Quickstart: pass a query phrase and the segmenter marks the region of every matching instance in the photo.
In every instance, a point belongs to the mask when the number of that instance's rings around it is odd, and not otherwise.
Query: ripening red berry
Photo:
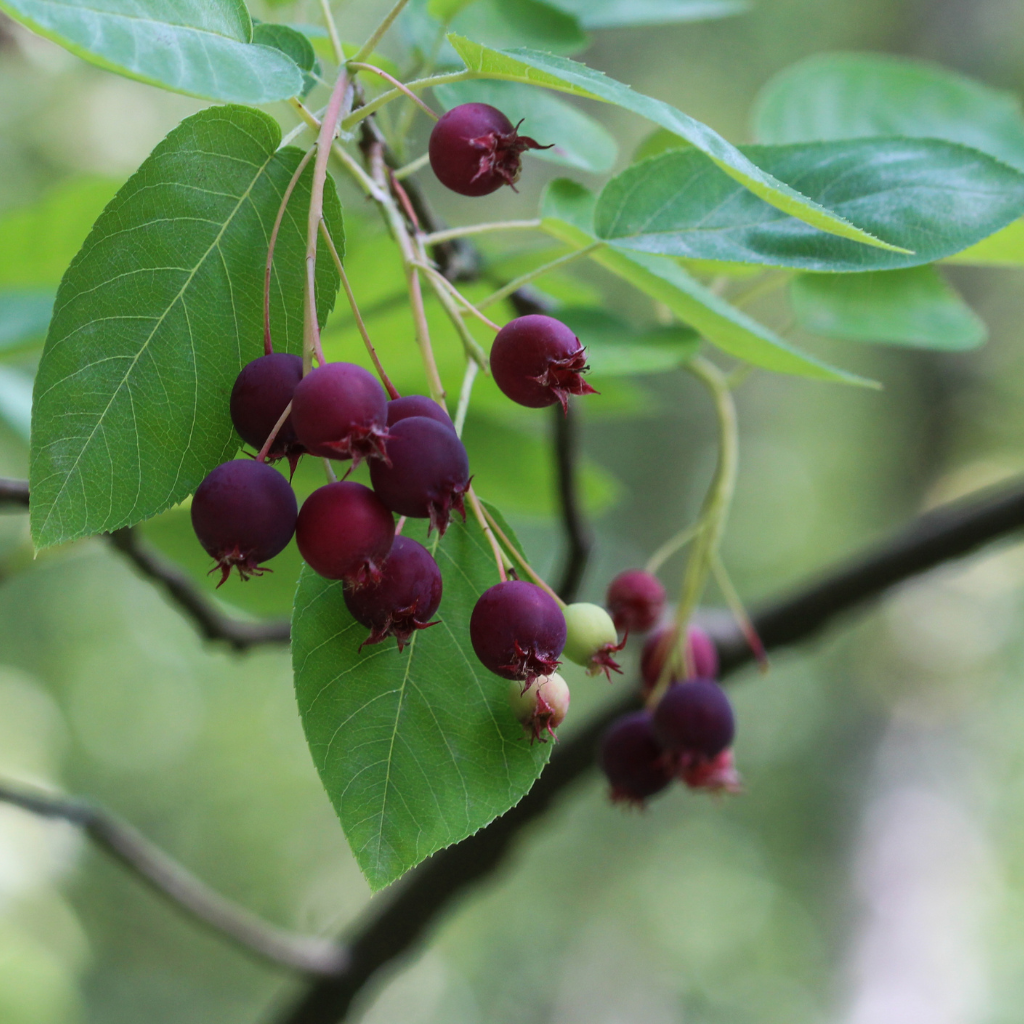
[[[470,637],[477,656],[487,669],[505,678],[523,681],[527,690],[537,677],[552,674],[557,668],[566,640],[566,624],[561,610],[553,598],[540,587],[524,581],[512,580],[494,585],[482,594],[475,605],[470,620]]]
[[[341,481],[320,487],[305,500],[299,513],[296,528],[296,540],[302,556],[314,571],[329,579],[343,579],[350,587],[357,588],[380,579],[382,567],[391,549],[395,535],[395,523],[392,515],[369,488],[355,482]]]
[[[559,674],[554,673],[537,679],[534,686],[524,690],[521,681],[513,680],[509,682],[509,700],[514,714],[521,723],[532,742],[539,740],[545,742],[544,731],[556,740],[555,731],[565,718],[570,704],[570,692],[568,686]]]
[[[673,773],[662,748],[655,736],[650,712],[641,710],[619,718],[607,730],[601,742],[600,755],[601,767],[611,786],[611,800],[641,805],[650,797],[664,789],[672,781]]]
[[[580,375],[587,370],[585,350],[572,330],[554,318],[539,314],[531,314],[511,320],[497,334],[490,353],[490,364],[494,379],[502,392],[514,402],[530,408],[541,408],[560,402],[567,411],[569,396],[597,393]]]
[[[415,518],[430,518],[430,529],[437,528],[443,537],[453,508],[465,518],[463,498],[470,481],[468,457],[461,441],[452,429],[435,420],[420,416],[398,420],[389,430],[388,443],[389,464],[374,459],[370,466],[370,476],[375,491],[382,502],[393,512]]]
[[[722,688],[711,679],[697,679],[672,685],[658,703],[653,713],[653,727],[658,740],[665,749],[676,755],[689,755],[705,759],[714,758],[731,745],[735,732],[735,721],[730,701]]]
[[[356,364],[335,361],[311,370],[294,390],[292,420],[298,441],[313,455],[335,459],[353,459],[356,464],[364,458],[387,459],[386,442],[387,396],[382,386],[372,374]]]
[[[266,464],[246,458],[220,464],[200,484],[191,502],[192,525],[202,546],[217,562],[222,574],[218,587],[226,581],[232,568],[236,568],[243,581],[265,571],[261,564],[279,553],[287,546],[296,528],[297,505],[294,493],[282,475]]]
[[[664,586],[653,574],[637,569],[630,569],[619,574],[609,583],[605,602],[619,632],[641,633],[651,629],[659,620],[664,610],[666,594]]]
[[[243,440],[259,452],[293,396],[294,389],[303,377],[302,357],[296,355],[278,352],[265,355],[253,360],[244,366],[236,379],[230,398],[230,415],[236,430]],[[294,472],[295,466],[304,449],[297,439],[290,414],[276,436],[266,458],[273,460],[287,456]]]
[[[645,696],[653,690],[657,683],[666,658],[669,654],[675,633],[675,625],[668,624],[653,631],[648,637],[641,652],[640,665],[643,692]],[[687,660],[692,670],[690,678],[714,679],[718,676],[719,668],[717,649],[708,634],[699,627],[690,626],[687,631]],[[673,675],[672,682],[681,682],[681,675]]]
[[[451,429],[455,429],[451,418],[440,404],[427,396],[419,395],[407,395],[387,402],[387,424],[389,428],[402,419],[413,417],[426,417],[437,421]]]
[[[464,196],[477,197],[492,193],[504,185],[514,186],[521,171],[521,153],[528,149],[552,148],[540,144],[530,137],[518,135],[517,129],[502,112],[487,104],[467,103],[453,108],[441,117],[432,130],[428,148],[431,168],[444,186]]]
[[[442,580],[440,571],[433,557],[421,544],[409,538],[397,536],[382,568],[380,580],[355,590],[345,588],[344,599],[348,610],[357,621],[372,631],[360,646],[377,644],[390,635],[396,638],[399,651],[409,642],[414,632],[439,623],[429,621],[438,609],[442,595]]]

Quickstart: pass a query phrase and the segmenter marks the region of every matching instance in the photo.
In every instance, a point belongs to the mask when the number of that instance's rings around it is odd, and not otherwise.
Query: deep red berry
[[[351,587],[359,587],[380,579],[382,567],[391,549],[395,535],[394,517],[370,489],[358,483],[342,481],[326,485],[313,492],[302,505],[296,525],[296,540],[302,556],[314,571],[329,579],[344,579]]]
[[[426,417],[437,421],[450,429],[454,429],[451,418],[442,406],[427,396],[419,395],[408,395],[389,401],[387,405],[387,424],[389,428],[402,419],[413,417]]]
[[[532,742],[537,741],[546,742],[545,732],[557,741],[555,731],[564,720],[570,704],[570,690],[560,674],[554,673],[537,679],[535,685],[526,690],[518,679],[509,682],[509,699],[513,712],[521,723]]]
[[[606,597],[607,607],[619,632],[641,633],[651,629],[659,620],[664,610],[666,594],[664,586],[653,574],[638,569],[631,569],[618,574],[609,585]]]
[[[303,378],[294,390],[292,419],[298,440],[313,455],[337,459],[353,458],[356,464],[364,458],[386,459],[387,420],[387,396],[381,385],[371,373],[356,364],[337,362],[315,368]]]
[[[439,623],[430,621],[440,605],[442,594],[442,580],[440,570],[430,553],[420,544],[409,538],[397,536],[382,568],[380,580],[357,589],[345,588],[344,599],[348,610],[357,621],[372,631],[360,646],[379,643],[389,636],[395,636],[400,652],[416,631]]]
[[[292,398],[296,386],[302,378],[303,365],[301,356],[285,353],[273,353],[253,360],[244,366],[236,379],[230,398],[230,415],[236,430],[243,440],[259,452]],[[297,440],[291,415],[278,432],[268,454],[268,459],[289,458],[294,473],[295,465],[304,450]]]
[[[521,154],[524,150],[549,148],[526,136],[519,136],[516,128],[502,112],[487,104],[467,103],[453,108],[441,117],[432,130],[428,148],[431,167],[442,184],[461,195],[475,197],[492,193],[504,185],[514,186],[521,171]]]
[[[670,651],[675,633],[675,625],[670,624],[657,628],[648,637],[641,652],[640,665],[643,692],[645,696],[652,691],[657,684],[663,666]],[[712,679],[717,677],[719,669],[718,653],[714,643],[705,631],[695,626],[690,626],[687,631],[687,661],[691,668],[690,678]],[[682,675],[673,674],[672,682],[681,681]]]
[[[486,668],[504,678],[522,680],[528,689],[537,676],[549,675],[557,669],[566,638],[566,624],[560,608],[551,596],[538,586],[524,581],[513,580],[496,584],[483,593],[475,605],[470,620],[470,635],[474,650]]]
[[[585,350],[572,330],[556,319],[538,314],[532,314],[509,321],[497,334],[490,353],[490,364],[494,379],[502,392],[514,402],[532,408],[546,407],[559,401],[566,411],[569,396],[598,393],[580,375],[587,370]]]
[[[418,416],[399,420],[389,429],[388,444],[389,464],[374,459],[370,466],[371,481],[378,496],[387,507],[398,514],[415,518],[429,518],[431,529],[436,528],[444,535],[453,507],[465,518],[463,498],[470,481],[468,458],[464,446],[453,430],[434,419]]]
[[[731,745],[735,732],[735,721],[730,701],[722,688],[713,680],[697,679],[672,685],[658,703],[653,713],[653,724],[656,736],[664,748],[676,755],[693,755],[707,759],[714,758]]]
[[[193,527],[202,546],[217,562],[222,574],[219,586],[227,579],[232,568],[236,568],[243,581],[266,570],[260,564],[280,553],[287,545],[296,529],[297,504],[294,493],[282,475],[266,464],[248,459],[229,461],[217,467],[203,480],[192,499],[191,516]]]
[[[600,751],[601,767],[611,786],[612,800],[642,805],[647,798],[663,790],[672,780],[673,772],[654,733],[650,711],[642,710],[617,719],[609,728],[602,739]]]

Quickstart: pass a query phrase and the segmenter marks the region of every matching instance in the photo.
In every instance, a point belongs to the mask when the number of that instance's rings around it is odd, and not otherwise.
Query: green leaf
[[[885,249],[897,248],[865,231],[808,198],[756,165],[742,152],[709,127],[663,102],[646,96],[582,64],[550,54],[521,49],[506,51],[495,50],[455,35],[449,35],[448,39],[470,71],[479,77],[519,81],[617,105],[640,115],[686,139],[745,187],[780,209],[825,231]]]
[[[61,284],[36,383],[31,467],[33,539],[39,548],[139,522],[186,498],[212,468],[232,455],[239,445],[228,415],[228,396],[240,367],[262,352],[262,294],[267,241],[285,188],[302,154],[294,147],[277,151],[281,136],[277,122],[259,111],[238,107],[209,108],[187,119],[162,141],[103,212]],[[311,166],[294,194],[278,240],[272,285],[272,325],[275,344],[279,350],[301,351],[305,233]],[[318,269],[319,308],[322,318],[333,304],[338,282],[331,260],[322,260]],[[331,185],[325,192],[326,217],[337,240],[342,241],[340,206]]]
[[[463,8],[453,19],[452,26],[456,32],[498,48],[519,46],[536,47],[559,53],[573,53],[585,48],[589,42],[576,17],[543,0],[476,0]]]
[[[943,263],[986,266],[1013,266],[1024,265],[1024,220],[1016,220],[1004,228],[973,246],[944,259]]]
[[[598,29],[715,20],[743,13],[749,9],[749,4],[743,0],[554,0],[555,5],[565,11],[577,16],[585,29]]]
[[[0,354],[6,355],[42,343],[51,317],[54,301],[54,291],[38,289],[12,289],[0,291]]]
[[[273,47],[287,55],[304,72],[301,96],[306,96],[316,85],[320,67],[313,44],[309,37],[297,29],[286,25],[256,22],[253,28],[253,43]]]
[[[499,81],[474,81],[441,86],[433,91],[445,110],[466,102],[481,102],[490,104],[502,110],[514,124],[523,119],[522,134],[532,137],[542,144],[554,143],[554,148],[528,151],[527,154],[539,159],[594,173],[604,173],[611,169],[617,157],[617,145],[610,133],[598,122],[552,94],[519,83]]]
[[[791,305],[800,325],[813,333],[854,341],[900,345],[948,351],[961,351],[975,348],[984,343],[987,333],[985,325],[933,266],[901,270],[847,275],[802,274],[795,277],[790,286]]]
[[[758,97],[754,110],[754,136],[760,142],[776,144],[888,136],[943,139],[979,150],[1024,171],[1024,116],[1017,96],[987,86],[938,65],[877,54],[837,53],[814,56],[784,70],[767,84]]]
[[[1024,214],[1024,175],[979,152],[943,141],[893,138],[745,148],[755,161],[816,200],[912,250],[909,254],[882,251],[827,234],[784,214],[741,187],[696,150],[674,151],[632,166],[609,182],[599,198],[595,216],[596,234],[621,248],[688,258],[752,263],[817,271],[841,272],[899,268],[932,262],[969,247]]]
[[[508,683],[484,669],[473,652],[467,627],[478,595],[498,581],[492,551],[472,516],[466,526],[454,520],[442,541],[426,540],[423,521],[406,523],[412,535],[433,550],[442,572],[444,591],[436,626],[418,632],[401,654],[393,640],[359,649],[368,632],[351,618],[344,603],[342,582],[326,580],[304,568],[295,600],[292,646],[298,706],[312,757],[356,858],[373,891],[381,889],[433,853],[472,834],[517,803],[531,787],[550,755],[550,744],[530,744],[508,706]]]
[[[182,93],[215,100],[259,104],[296,96],[302,88],[302,75],[296,63],[275,47],[252,44],[253,27],[243,0],[139,0],[0,0],[0,10],[39,34],[49,38],[89,62],[134,79]]]
[[[740,359],[773,371],[817,379],[862,384],[871,383],[857,376],[835,368],[797,349],[702,285],[675,262],[664,258],[605,247],[594,251],[590,258],[670,309],[685,323],[691,326],[720,349]],[[549,185],[542,204],[543,228],[560,240],[581,248],[594,242],[593,219],[596,197],[580,185],[566,179],[558,179]]]
[[[662,128],[658,128],[644,138],[633,153],[632,162],[636,163],[669,151],[690,148],[690,143],[674,133]]]

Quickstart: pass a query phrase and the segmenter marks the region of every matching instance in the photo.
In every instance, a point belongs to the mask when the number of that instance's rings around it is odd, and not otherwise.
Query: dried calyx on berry
[[[294,389],[292,419],[297,439],[314,456],[343,460],[353,459],[355,466],[364,458],[387,461],[387,396],[382,386],[372,374],[355,363],[336,362],[323,365],[310,371]]]
[[[538,678],[532,687],[525,689],[520,681],[512,680],[509,684],[509,699],[513,712],[532,741],[546,742],[545,733],[556,739],[555,732],[566,716],[570,701],[570,690],[560,674],[554,673]]]
[[[600,765],[610,784],[612,800],[642,806],[648,798],[667,788],[673,777],[673,772],[666,760],[663,749],[655,736],[650,711],[641,710],[617,719],[605,733],[600,746]]]
[[[224,583],[234,567],[242,580],[267,571],[261,564],[278,554],[287,546],[296,528],[297,505],[294,492],[280,473],[264,463],[241,458],[222,464],[208,474],[196,491],[191,504],[192,525],[202,546],[218,563],[211,572],[219,568],[222,574],[218,587]]]
[[[442,580],[440,571],[433,557],[421,544],[409,538],[397,536],[381,570],[380,580],[357,589],[345,587],[344,598],[348,610],[357,621],[372,631],[360,646],[376,644],[391,636],[396,638],[399,651],[409,642],[414,632],[439,623],[430,621],[440,605],[442,594]]]
[[[516,403],[532,408],[542,408],[559,402],[567,412],[569,396],[597,393],[580,375],[588,370],[585,350],[572,330],[562,322],[542,314],[531,314],[511,320],[497,334],[490,353],[490,364],[495,382],[506,396]]]
[[[504,678],[518,680],[528,689],[536,678],[554,673],[566,641],[566,624],[561,610],[553,598],[539,586],[524,581],[512,580],[494,585],[482,594],[474,607],[470,620],[470,636],[475,653],[486,668]]]
[[[665,588],[653,574],[639,569],[631,569],[618,574],[610,583],[607,591],[606,602],[616,627],[620,631],[631,633],[643,633],[655,626],[664,611],[666,595]]]
[[[292,400],[295,388],[302,379],[303,367],[301,356],[285,353],[271,353],[251,361],[242,368],[233,386],[229,406],[231,419],[236,430],[244,442],[260,452],[284,411]],[[297,439],[290,414],[277,433],[267,455],[269,461],[287,457],[293,474],[298,461],[305,449]]]
[[[431,167],[442,184],[461,195],[475,197],[486,195],[506,185],[514,187],[521,171],[521,153],[529,149],[548,149],[528,136],[519,136],[518,129],[502,112],[490,105],[479,103],[467,103],[453,108],[440,118],[431,133],[428,150]]]
[[[678,628],[673,624],[667,624],[654,631],[648,636],[641,653],[640,666],[643,696],[649,695],[657,685],[666,659],[671,654],[678,635]],[[719,669],[718,653],[714,643],[705,631],[695,625],[687,628],[687,645],[685,655],[688,674],[680,671],[674,672],[670,680],[674,683],[686,678],[699,678],[712,679],[717,677]]]
[[[612,656],[625,646],[626,640],[619,642],[615,626],[609,614],[598,605],[581,602],[568,605],[563,612],[567,630],[564,654],[568,659],[586,668],[591,675],[596,675],[603,671],[610,681],[610,671],[621,673],[621,668]]]
[[[453,508],[465,519],[464,496],[470,485],[469,463],[465,448],[453,429],[434,419],[421,416],[412,416],[397,421],[389,428],[387,464],[376,459],[370,466],[371,482],[379,498],[392,511],[405,516],[430,519],[430,530],[436,528],[443,537]]]

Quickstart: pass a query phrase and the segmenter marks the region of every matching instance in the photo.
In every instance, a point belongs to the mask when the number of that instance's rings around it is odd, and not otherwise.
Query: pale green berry
[[[613,620],[606,610],[593,603],[573,603],[563,610],[568,634],[563,653],[568,659],[593,671],[600,671],[602,666],[594,660],[617,647],[617,632]]]

